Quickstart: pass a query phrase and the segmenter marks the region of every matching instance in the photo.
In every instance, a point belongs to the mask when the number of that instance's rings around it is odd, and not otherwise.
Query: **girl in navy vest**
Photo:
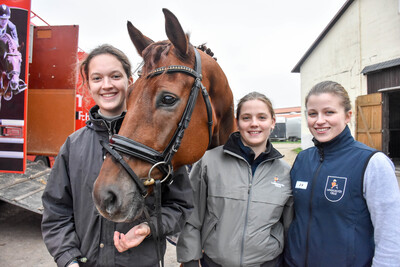
[[[354,140],[347,125],[352,115],[350,100],[346,90],[337,82],[325,81],[314,86],[306,97],[305,101],[307,121],[315,146],[300,152],[291,171],[295,216],[288,233],[288,240],[285,250],[285,265],[290,266],[316,266],[320,267],[369,266],[400,266],[400,195],[393,164],[390,159],[380,152]]]

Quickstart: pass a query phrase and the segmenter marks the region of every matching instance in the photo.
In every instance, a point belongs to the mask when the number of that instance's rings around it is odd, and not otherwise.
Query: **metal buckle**
[[[158,162],[151,167],[148,173],[148,180],[147,180],[143,183],[146,185],[150,185],[154,184],[155,180],[155,179],[151,177],[151,173],[156,166],[163,164],[167,165],[167,163],[165,161],[161,161],[159,162]],[[171,166],[172,165],[168,164],[168,172],[167,175],[159,182],[161,183],[165,182],[167,178],[171,175],[171,170],[172,172]]]

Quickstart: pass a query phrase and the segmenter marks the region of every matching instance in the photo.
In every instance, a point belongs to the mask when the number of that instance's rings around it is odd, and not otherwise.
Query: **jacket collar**
[[[88,127],[93,129],[97,131],[108,131],[110,135],[114,134],[118,132],[121,126],[123,120],[125,116],[126,112],[124,112],[118,117],[117,117],[110,121],[105,120],[104,118],[100,116],[98,112],[100,106],[96,105],[90,109],[89,114],[89,118],[90,118],[86,123]]]
[[[243,157],[244,158],[249,162],[252,162],[254,159],[254,153],[251,148],[245,146],[241,140],[239,132],[235,132],[230,135],[230,136],[223,148],[225,151],[229,151],[233,153]],[[283,157],[281,153],[273,147],[269,139],[266,144],[266,148],[265,152],[261,153],[257,159],[259,159],[263,161],[266,160],[281,158]]]
[[[331,140],[327,142],[320,142],[314,138],[311,140],[315,143],[314,144],[319,150],[323,150],[324,153],[334,152],[343,148],[347,147],[352,144],[355,140],[351,134],[349,127],[346,125],[346,126],[342,132],[337,136]]]

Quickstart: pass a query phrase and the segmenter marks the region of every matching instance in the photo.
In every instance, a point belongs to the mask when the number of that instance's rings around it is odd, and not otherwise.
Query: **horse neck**
[[[210,82],[211,84],[205,85],[208,89],[215,115],[217,116],[218,125],[216,125],[217,131],[213,133],[213,137],[211,145],[209,148],[212,148],[224,144],[228,139],[231,133],[237,130],[236,124],[236,120],[234,114],[234,105],[233,94],[229,85],[229,83],[225,74],[221,68],[218,63],[210,61],[210,66],[206,65],[204,69],[204,74]]]
[[[208,92],[209,93],[211,97],[218,97],[216,98],[227,96],[225,95],[231,93],[231,89],[230,87],[226,76],[219,64],[212,59],[211,60],[207,58],[204,62],[203,71],[204,75],[203,76],[207,78],[210,82],[210,83],[207,88],[209,89]]]

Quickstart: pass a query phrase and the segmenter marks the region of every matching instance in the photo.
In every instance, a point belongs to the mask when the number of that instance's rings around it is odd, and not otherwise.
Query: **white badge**
[[[295,188],[302,189],[307,189],[308,183],[309,182],[303,181],[297,181],[295,187]]]

